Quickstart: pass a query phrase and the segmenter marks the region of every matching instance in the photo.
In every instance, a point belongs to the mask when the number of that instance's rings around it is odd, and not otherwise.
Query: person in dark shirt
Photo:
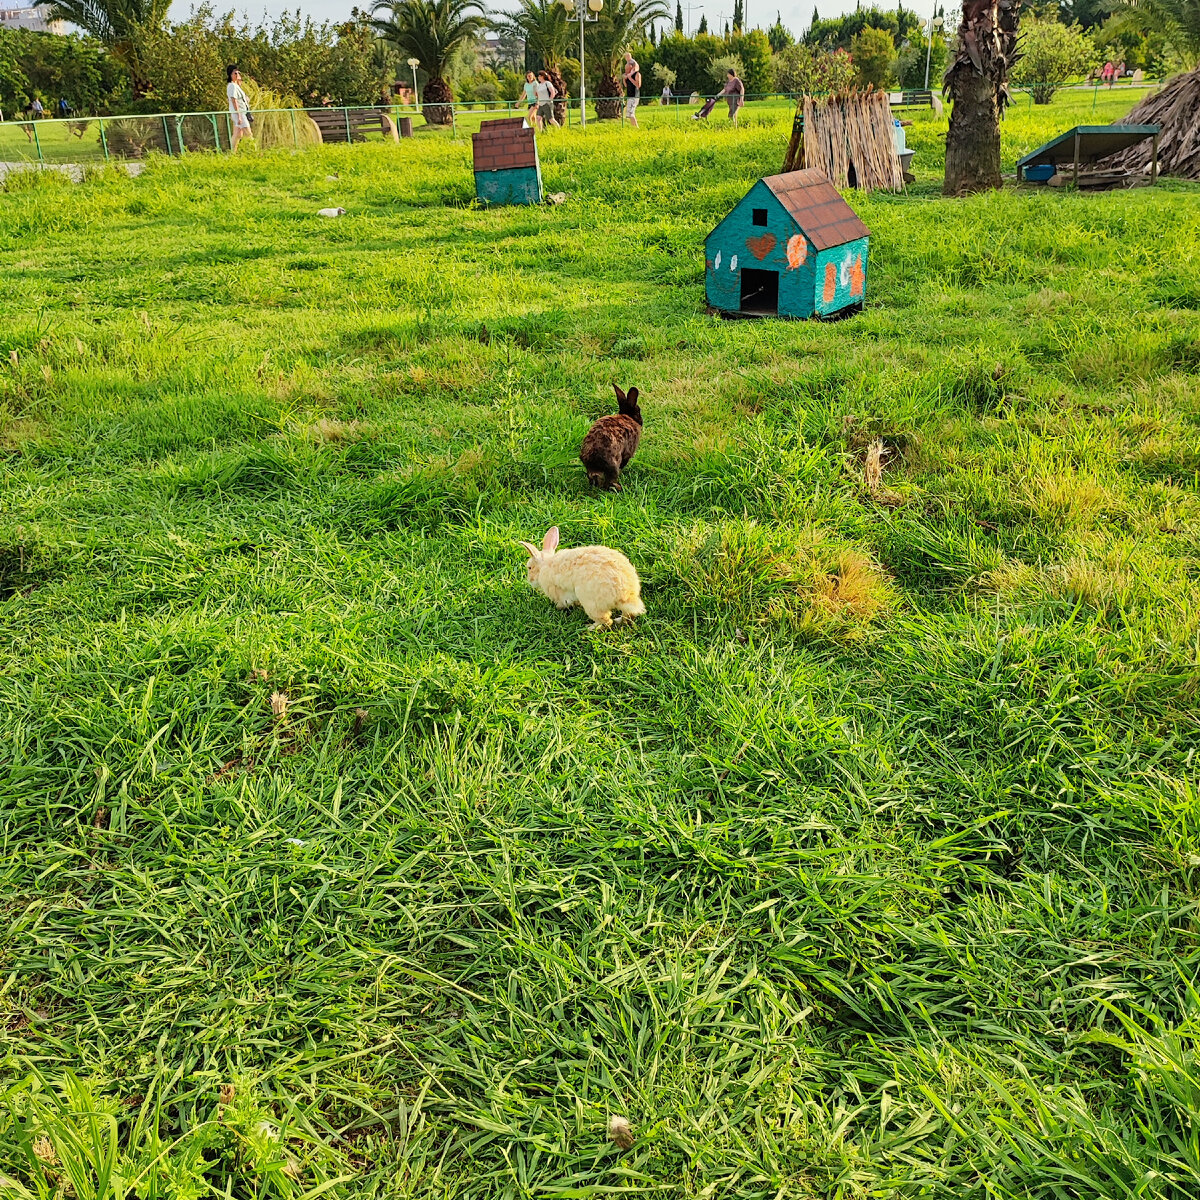
[[[745,89],[743,83],[732,68],[727,71],[727,79],[722,93],[727,100],[729,112],[729,118],[736,128],[738,115],[738,111],[744,102]]]
[[[626,100],[626,116],[633,128],[639,128],[636,116],[636,110],[640,97],[640,89],[642,78],[639,65],[633,57],[631,52],[627,50],[625,54],[625,64],[623,78]]]

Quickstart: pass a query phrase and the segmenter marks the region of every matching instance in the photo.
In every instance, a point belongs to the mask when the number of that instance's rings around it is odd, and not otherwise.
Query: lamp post
[[[567,20],[578,20],[580,28],[580,99],[581,109],[580,118],[582,126],[586,126],[586,98],[584,52],[584,42],[585,22],[596,22],[603,7],[604,0],[586,0],[586,7],[575,0],[561,0],[567,11]]]
[[[418,112],[421,112],[417,81],[417,69],[421,63],[418,57],[410,57],[407,62],[412,72],[414,100]]]
[[[942,29],[944,25],[944,19],[940,16],[932,15],[926,24],[927,44],[927,59],[925,77],[925,90],[929,90],[930,63],[933,31]]]

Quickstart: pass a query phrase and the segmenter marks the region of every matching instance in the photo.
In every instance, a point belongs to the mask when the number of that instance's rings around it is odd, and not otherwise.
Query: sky
[[[301,12],[317,21],[339,21],[347,19],[356,0],[291,0],[261,0],[239,3],[234,0],[213,0],[213,8],[219,12],[231,8],[255,21],[299,8]],[[773,24],[777,10],[782,17],[784,25],[795,33],[807,28],[813,12],[813,0],[745,0],[748,27],[766,28]],[[732,16],[733,0],[687,0],[684,8],[685,30],[690,19],[692,32],[703,14],[707,15],[709,26],[719,29]],[[814,0],[822,17],[834,16],[856,9],[856,0]],[[193,5],[191,0],[174,0],[170,13],[172,20],[184,19]],[[905,5],[925,16],[933,7],[933,0],[916,0]],[[491,0],[490,8],[505,8],[504,0]],[[879,7],[894,7],[894,0],[879,0]],[[360,7],[367,8],[371,0],[357,0]],[[673,13],[676,0],[666,0]]]

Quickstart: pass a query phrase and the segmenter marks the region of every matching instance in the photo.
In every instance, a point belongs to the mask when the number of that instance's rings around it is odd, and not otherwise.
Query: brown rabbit
[[[586,470],[589,481],[595,486],[608,490],[621,490],[620,472],[632,458],[637,449],[642,429],[642,417],[638,403],[639,390],[632,386],[627,394],[614,384],[619,410],[617,415],[604,416],[594,423],[582,442],[580,456]]]

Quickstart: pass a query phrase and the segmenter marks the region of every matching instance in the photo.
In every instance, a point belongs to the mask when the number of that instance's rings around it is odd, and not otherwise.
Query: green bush
[[[904,89],[923,89],[926,85],[927,52],[929,88],[939,90],[946,67],[947,57],[947,46],[945,38],[939,33],[933,36],[931,52],[928,39],[922,38],[901,48],[897,56],[895,71],[898,84]]]
[[[226,65],[239,62],[246,77],[271,90],[300,97],[305,104],[316,105],[327,99],[334,104],[374,104],[394,75],[390,62],[375,56],[377,38],[361,21],[335,26],[292,15],[279,16],[271,25],[234,24],[231,18],[218,18],[208,3],[194,9],[186,21],[167,26],[163,32],[150,38],[145,51],[145,68],[152,85],[151,111],[217,111],[225,109]]]
[[[850,52],[854,64],[856,84],[861,87],[872,86],[876,88],[885,87],[893,77],[893,64],[896,57],[891,36],[884,30],[873,27],[866,27],[851,41]]]
[[[729,70],[733,70],[738,77],[742,78],[743,66],[739,58],[735,55],[726,54],[715,58],[709,63],[709,83],[719,91],[724,85]]]
[[[771,51],[766,35],[760,30],[754,30],[744,33],[734,33],[729,37],[727,53],[736,56],[742,65],[738,73],[744,85],[747,96],[761,95],[770,91],[772,86]]]
[[[800,42],[774,56],[775,87],[778,91],[794,94],[822,95],[843,90],[852,85],[854,78],[854,65],[846,50],[824,51]]]
[[[125,71],[99,42],[76,34],[59,35],[22,29],[0,28],[0,110],[9,117],[37,95],[42,99],[49,115],[56,115],[57,100],[64,97],[79,112],[104,112],[125,100],[128,90],[128,78]]]
[[[1060,84],[1084,75],[1099,61],[1095,44],[1078,25],[1064,26],[1057,21],[1026,20],[1022,25],[1022,55],[1009,75],[1014,86],[1030,88],[1035,104],[1048,104]]]
[[[712,89],[708,67],[712,60],[727,52],[723,40],[708,34],[698,34],[691,39],[675,32],[669,37],[664,38],[656,48],[648,47],[639,48],[638,56],[644,72],[652,70],[654,64],[660,63],[676,72],[676,79],[673,90],[682,96],[695,92],[706,93]]]

